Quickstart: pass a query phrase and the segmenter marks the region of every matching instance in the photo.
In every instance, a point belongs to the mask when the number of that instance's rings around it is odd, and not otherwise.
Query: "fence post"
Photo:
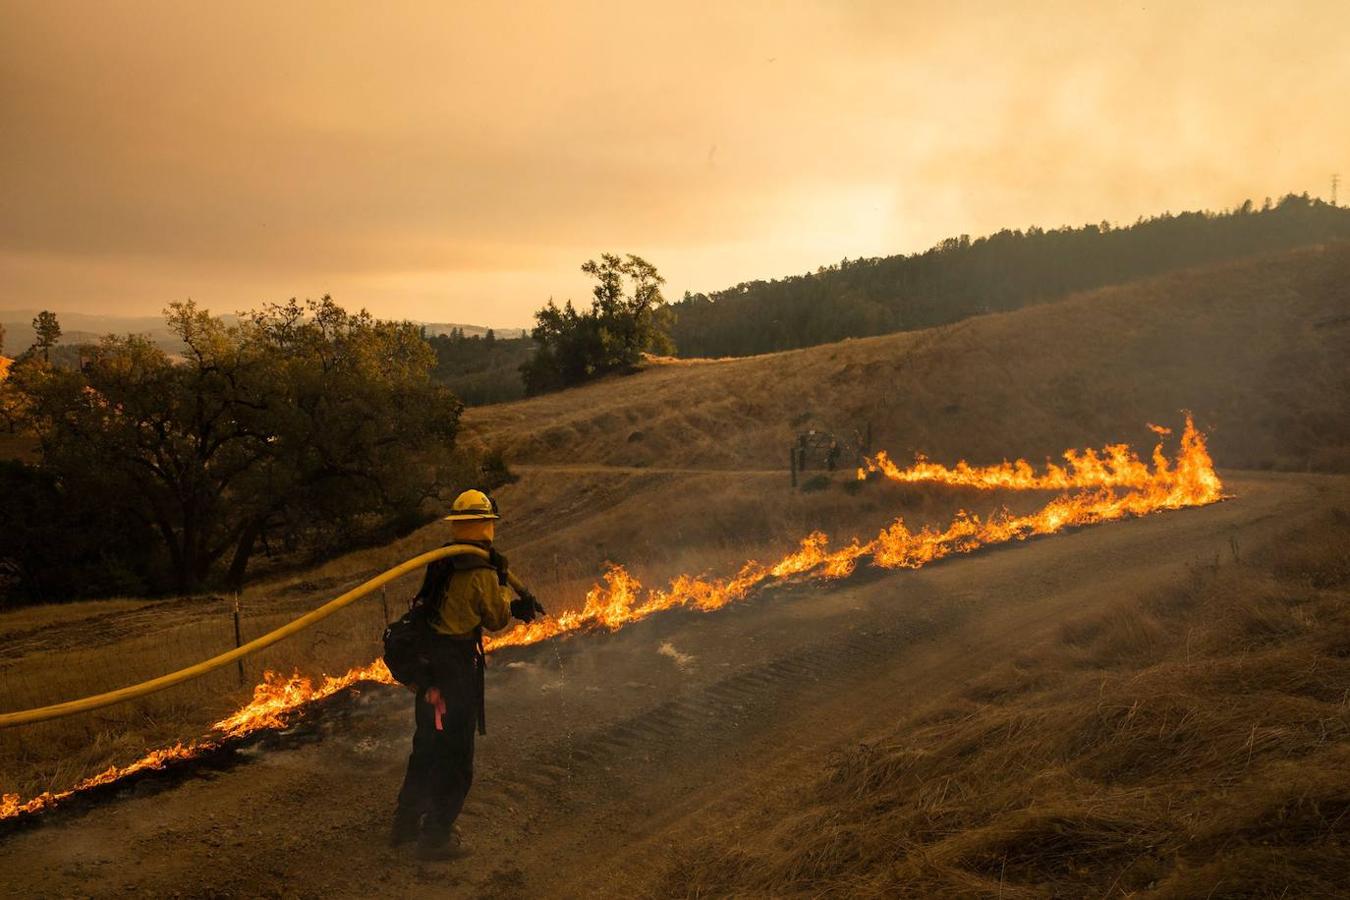
[[[388,591],[387,586],[383,586],[381,592],[382,616],[382,629],[389,624],[388,601]]]
[[[236,649],[242,646],[242,641],[240,615],[241,610],[239,596],[236,591],[233,607],[233,618],[235,642]],[[237,669],[240,687],[245,686],[246,682],[244,663],[242,656],[237,662]]]

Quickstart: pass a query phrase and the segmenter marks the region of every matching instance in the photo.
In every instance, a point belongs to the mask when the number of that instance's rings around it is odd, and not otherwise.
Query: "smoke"
[[[693,666],[696,659],[693,655],[686,654],[679,651],[671,642],[667,641],[662,643],[657,651],[659,655],[670,658],[681,671],[689,671]]]
[[[951,234],[1099,221],[1326,187],[1336,148],[1350,144],[1350,118],[1336,114],[1350,90],[1350,54],[1343,53],[1343,6],[1337,2],[1194,4],[715,4],[628,8],[606,3],[364,6],[320,3],[192,5],[156,1],[128,4],[7,4],[0,36],[0,168],[9,175],[0,227],[0,305],[146,314],[187,295],[221,311],[323,290],[382,315],[523,325],[548,296],[585,298],[578,262],[604,249],[637,251],[659,264],[673,295],[813,269],[841,258],[920,250]],[[656,45],[669,60],[652,65]]]

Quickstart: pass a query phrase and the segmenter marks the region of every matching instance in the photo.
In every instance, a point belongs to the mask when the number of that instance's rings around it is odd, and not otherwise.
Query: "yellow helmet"
[[[451,514],[445,517],[445,521],[495,520],[501,518],[497,513],[496,503],[483,492],[475,489],[463,491],[452,504]]]

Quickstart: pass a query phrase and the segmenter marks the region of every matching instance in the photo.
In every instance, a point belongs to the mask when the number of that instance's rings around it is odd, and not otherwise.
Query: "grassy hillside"
[[[901,457],[918,450],[943,460],[996,461],[1009,456],[1045,457],[1067,447],[1152,439],[1144,423],[1176,424],[1181,408],[1194,410],[1199,423],[1212,430],[1211,447],[1220,466],[1350,471],[1350,273],[1350,244],[1341,243],[1191,270],[920,332],[895,334],[745,359],[672,362],[575,390],[469,413],[466,430],[503,449],[513,462],[559,463],[580,459],[617,465],[786,468],[787,447],[800,422],[845,432],[871,422],[875,444]]]

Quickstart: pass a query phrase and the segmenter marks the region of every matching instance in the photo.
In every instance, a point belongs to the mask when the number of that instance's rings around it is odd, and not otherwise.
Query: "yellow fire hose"
[[[476,545],[452,544],[412,558],[388,570],[291,622],[235,649],[183,669],[131,686],[79,699],[27,710],[0,714],[0,729],[39,722],[97,709],[148,695],[203,675],[270,646],[311,626],[389,582],[439,559],[468,554],[488,558],[488,552]],[[510,585],[518,594],[526,592],[525,585],[508,570],[507,577]]]

